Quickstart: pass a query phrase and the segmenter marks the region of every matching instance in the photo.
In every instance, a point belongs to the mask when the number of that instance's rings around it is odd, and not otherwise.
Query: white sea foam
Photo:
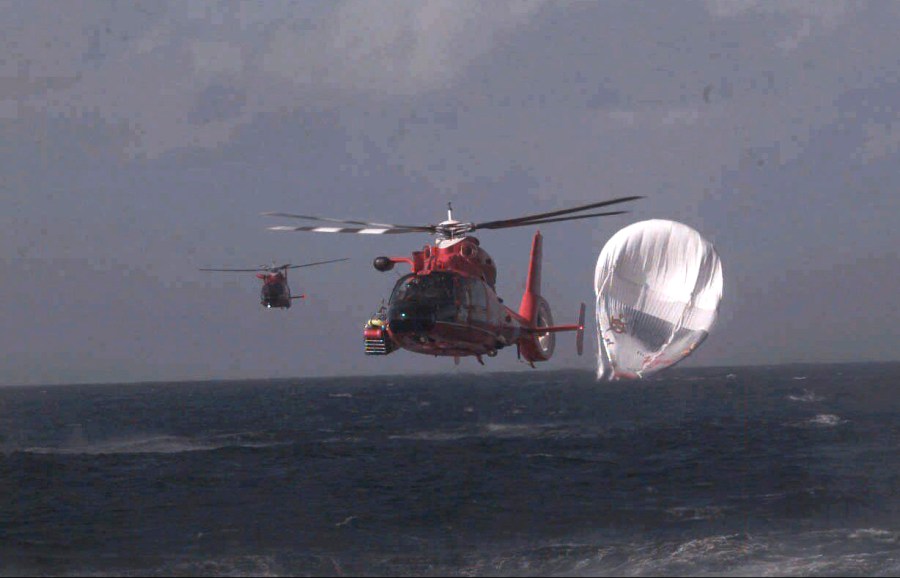
[[[900,547],[898,543],[898,531],[869,528],[865,529],[845,529],[799,534],[774,533],[766,535],[734,534],[713,535],[682,541],[662,541],[618,542],[608,536],[584,543],[566,547],[556,544],[500,556],[492,563],[481,565],[512,572],[526,568],[529,574],[594,576],[599,575],[621,575],[644,576],[667,575],[722,576],[774,576],[853,575],[894,576],[900,568]]]
[[[469,438],[496,438],[505,439],[528,438],[550,438],[555,439],[584,436],[588,433],[580,429],[574,429],[567,425],[558,423],[532,424],[488,423],[483,425],[449,430],[430,430],[405,434],[391,435],[388,439],[401,440],[446,441],[459,440]]]
[[[867,539],[887,543],[900,543],[900,532],[874,528],[866,528],[857,530],[849,534],[849,539],[860,540]]]
[[[218,558],[193,561],[186,561],[173,564],[171,568],[166,568],[166,574],[177,575],[237,576],[251,576],[272,577],[292,575],[292,572],[283,570],[274,557],[262,555],[248,555],[244,556],[225,556]],[[326,569],[330,567],[338,571],[338,567],[325,564]]]
[[[664,575],[717,576],[806,576],[829,575],[897,576],[900,569],[900,548],[897,541],[898,531],[878,528],[861,528],[799,533],[776,532],[764,534],[731,533],[702,536],[686,540],[657,539],[652,536],[630,540],[606,534],[592,539],[562,539],[513,550],[473,553],[453,566],[428,563],[429,572],[423,572],[420,566],[395,568],[398,574],[473,575],[655,576]],[[200,557],[195,560],[179,558],[138,574],[205,575],[214,576],[345,575],[345,566],[364,564],[354,553],[337,554],[311,553],[299,556],[274,554],[270,555],[225,555],[213,558]],[[351,527],[358,517],[349,515],[344,521],[334,523],[337,528]],[[404,541],[426,544],[427,540],[411,535],[403,535]],[[104,575],[88,570],[84,575]]]
[[[833,427],[847,422],[844,420],[838,416],[833,414],[819,414],[809,420],[806,422],[814,426],[827,427]]]
[[[691,521],[700,520],[708,520],[717,519],[723,517],[724,513],[727,508],[714,506],[707,506],[703,507],[675,507],[667,509],[666,513],[675,518],[681,520]]]
[[[425,431],[406,434],[391,435],[388,439],[395,440],[431,441],[453,441],[477,436],[474,432],[455,430],[447,431]]]
[[[739,558],[766,549],[765,545],[755,541],[744,535],[738,534],[706,537],[687,541],[677,546],[671,555],[671,559],[675,561],[695,563],[699,560],[713,560],[720,561]]]
[[[814,392],[804,389],[803,394],[801,395],[789,395],[788,399],[792,401],[807,403],[815,402],[819,402],[824,400],[824,398],[815,394]]]
[[[46,446],[22,448],[21,452],[37,454],[81,455],[131,454],[173,454],[191,452],[211,451],[226,448],[263,448],[283,445],[283,442],[268,442],[246,439],[240,434],[229,434],[197,439],[175,436],[164,435],[154,436],[142,436],[92,442],[69,443],[58,447]]]
[[[793,422],[786,422],[784,425],[791,427],[802,428],[808,428],[825,429],[840,426],[846,424],[850,420],[846,420],[835,414],[818,414],[813,417]]]

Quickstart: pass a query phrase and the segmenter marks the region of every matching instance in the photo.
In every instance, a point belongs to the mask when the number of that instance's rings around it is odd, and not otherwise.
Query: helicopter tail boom
[[[519,309],[519,315],[527,320],[530,324],[534,324],[541,297],[542,236],[538,230],[534,235],[530,259],[529,270],[525,289]]]
[[[550,360],[555,347],[555,334],[559,332],[576,331],[576,345],[579,356],[583,351],[585,304],[581,304],[578,323],[569,325],[554,325],[549,304],[541,295],[542,236],[538,230],[533,241],[529,270],[526,286],[519,309],[519,314],[528,324],[523,329],[523,337],[519,343],[519,350],[528,363]]]
[[[525,288],[519,308],[518,314],[525,322],[523,329],[523,334],[518,343],[520,354],[528,363],[550,360],[555,346],[555,331],[546,331],[554,326],[549,304],[541,295],[542,236],[538,230],[534,237],[531,251],[529,269]]]

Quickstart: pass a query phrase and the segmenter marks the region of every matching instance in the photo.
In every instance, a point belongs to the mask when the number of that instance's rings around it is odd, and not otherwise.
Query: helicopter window
[[[390,302],[428,302],[436,305],[454,302],[454,290],[453,275],[445,273],[434,272],[426,275],[409,274],[399,280],[390,298]]]
[[[272,296],[278,296],[284,293],[284,286],[280,284],[268,284],[264,286],[264,292]]]
[[[485,310],[487,307],[487,296],[483,284],[477,281],[472,281],[471,284],[470,289],[472,296],[473,305],[476,309]]]
[[[414,274],[408,274],[397,281],[389,299],[390,303],[398,302],[403,300],[407,291],[408,283],[414,276]]]
[[[500,325],[503,312],[503,307],[499,305],[502,301],[492,289],[487,289],[488,295],[488,315],[491,323],[498,325]]]
[[[463,278],[460,283],[465,288],[467,308],[469,312],[469,319],[475,321],[485,321],[487,318],[487,297],[484,285],[478,280],[471,278]]]
[[[457,277],[455,291],[457,306],[457,321],[464,323],[468,321],[471,304],[470,286],[467,278]]]
[[[458,308],[455,296],[455,274],[440,272],[432,272],[425,275],[409,274],[398,281],[390,298],[388,315],[389,319],[398,319],[391,322],[417,322],[425,324],[437,321],[452,322],[457,320]]]

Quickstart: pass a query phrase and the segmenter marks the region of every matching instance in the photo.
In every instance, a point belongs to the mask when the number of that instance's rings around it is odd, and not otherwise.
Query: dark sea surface
[[[591,372],[542,369],[517,373],[258,381],[0,388],[0,575],[662,575],[900,575],[900,363],[740,368],[675,369],[644,382],[599,383]]]

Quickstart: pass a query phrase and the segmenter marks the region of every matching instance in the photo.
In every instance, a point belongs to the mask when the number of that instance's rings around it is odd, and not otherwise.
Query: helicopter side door
[[[458,284],[457,293],[460,306],[460,321],[476,326],[483,327],[487,325],[489,321],[488,312],[488,296],[484,284],[480,281],[476,279],[467,277],[458,277]]]
[[[454,290],[457,309],[456,322],[463,324],[468,324],[470,317],[470,311],[472,306],[472,302],[470,289],[470,285],[465,277],[456,277]]]
[[[498,330],[502,325],[502,319],[506,310],[501,300],[492,289],[486,287],[488,306],[488,322],[491,328]]]

